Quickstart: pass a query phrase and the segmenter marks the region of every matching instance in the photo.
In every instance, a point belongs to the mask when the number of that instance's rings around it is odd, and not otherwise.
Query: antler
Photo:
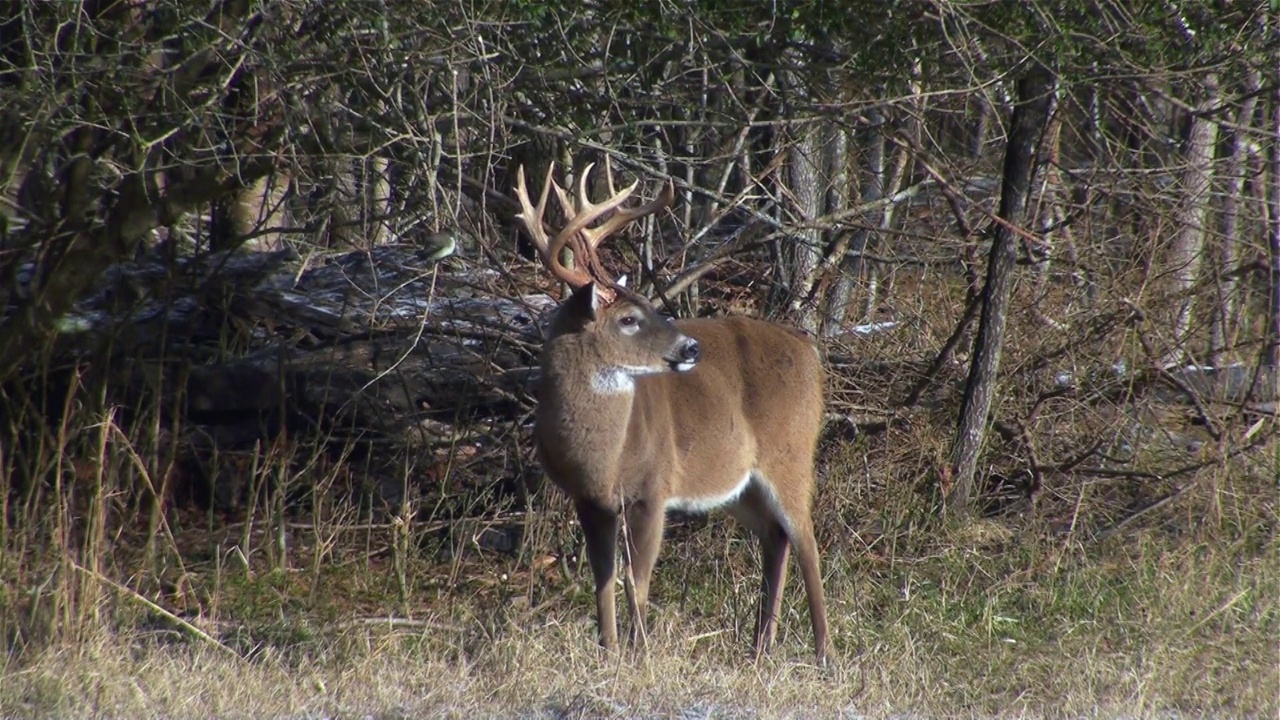
[[[555,163],[550,163],[540,197],[536,208],[531,204],[527,189],[523,165],[518,168],[515,192],[522,209],[514,218],[519,220],[538,251],[543,263],[556,278],[576,289],[592,281],[590,275],[580,268],[567,269],[560,261],[559,256],[567,237],[562,237],[564,233],[558,234],[554,241],[550,241],[544,229],[542,220],[550,190],[555,183],[552,177]],[[556,185],[558,194],[561,189]]]
[[[552,177],[554,164],[550,166],[537,207],[533,207],[528,197],[523,167],[518,168],[516,194],[523,212],[516,216],[537,248],[544,264],[554,276],[575,289],[593,281],[603,286],[608,301],[609,291],[616,284],[600,264],[596,250],[602,241],[630,223],[666,208],[674,199],[674,191],[668,183],[661,195],[651,202],[635,208],[620,208],[638,186],[638,181],[618,192],[614,189],[611,168],[606,160],[607,183],[611,197],[597,205],[587,199],[587,179],[594,164],[587,165],[580,176],[576,205]],[[568,221],[550,242],[542,225],[542,217],[549,191],[553,187]],[[579,267],[571,269],[564,267],[559,258],[564,246],[571,241],[579,259]],[[617,211],[597,228],[588,227],[612,211]],[[575,239],[580,234],[583,240]]]

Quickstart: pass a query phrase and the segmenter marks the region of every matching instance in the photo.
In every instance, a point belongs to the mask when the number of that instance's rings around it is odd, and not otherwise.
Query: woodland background
[[[812,677],[767,692],[751,672],[717,685],[679,643],[696,628],[746,625],[755,588],[750,544],[725,521],[691,520],[673,527],[655,592],[674,651],[631,679],[530,695],[521,681],[568,657],[590,678],[589,596],[564,502],[542,482],[527,437],[541,323],[559,293],[512,222],[517,166],[537,184],[553,161],[566,182],[605,160],[646,199],[673,182],[676,205],[608,249],[605,261],[679,316],[746,312],[795,323],[821,338],[832,374],[816,517],[840,648],[860,677],[823,712],[965,709],[970,712],[1273,712],[1276,706],[1278,402],[1280,363],[1280,12],[1273,3],[1191,2],[590,2],[570,10],[519,0],[474,4],[381,1],[29,2],[0,2],[0,563],[3,714],[438,711],[643,715],[745,697],[751,712],[794,712]],[[222,657],[247,694],[181,700],[177,690],[221,671],[149,675],[138,668],[193,668]],[[411,691],[369,678],[408,677],[396,658],[454,680],[450,696],[423,678]],[[134,676],[139,692],[84,674],[84,662]],[[741,629],[694,657],[740,659]],[[368,676],[352,685],[324,674],[355,659]],[[801,606],[788,600],[795,657],[804,648]],[[645,678],[690,678],[653,696]]]

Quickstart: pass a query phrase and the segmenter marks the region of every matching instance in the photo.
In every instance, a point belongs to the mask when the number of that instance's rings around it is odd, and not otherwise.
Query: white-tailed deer
[[[574,501],[595,582],[599,641],[607,650],[617,648],[614,589],[618,530],[622,518],[630,572],[626,586],[633,643],[643,646],[649,584],[662,539],[665,511],[674,509],[702,513],[723,507],[761,539],[763,575],[754,639],[757,655],[774,642],[789,548],[794,545],[807,594],[818,662],[825,663],[828,633],[818,554],[811,518],[815,452],[823,415],[824,371],[815,345],[803,335],[778,324],[742,317],[672,321],[659,314],[647,299],[614,283],[601,267],[596,250],[601,241],[631,222],[669,206],[674,195],[669,184],[659,198],[639,207],[623,208],[637,184],[615,193],[609,177],[610,198],[596,205],[587,199],[585,168],[574,200],[555,182],[550,168],[536,207],[531,204],[521,167],[515,190],[523,211],[518,218],[550,272],[575,290],[554,314],[542,354],[535,427],[536,445],[546,473]],[[550,240],[542,218],[552,187],[568,221]],[[575,249],[576,267],[567,269],[559,258],[566,244]]]

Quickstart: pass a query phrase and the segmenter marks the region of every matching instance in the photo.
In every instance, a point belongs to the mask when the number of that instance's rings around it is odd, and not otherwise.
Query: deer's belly
[[[667,498],[665,502],[665,510],[670,511],[675,511],[699,514],[705,514],[736,502],[749,485],[751,481],[751,473],[745,473],[738,482],[727,489],[719,488],[709,488],[702,492],[690,492],[691,488],[684,488],[681,495]]]

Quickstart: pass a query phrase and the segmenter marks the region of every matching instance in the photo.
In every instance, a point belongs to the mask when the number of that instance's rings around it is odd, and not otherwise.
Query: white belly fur
[[[671,497],[666,500],[664,508],[668,511],[677,511],[696,514],[705,514],[713,510],[732,504],[741,496],[753,479],[753,472],[748,472],[743,477],[740,482],[723,495],[719,495],[696,497]]]

